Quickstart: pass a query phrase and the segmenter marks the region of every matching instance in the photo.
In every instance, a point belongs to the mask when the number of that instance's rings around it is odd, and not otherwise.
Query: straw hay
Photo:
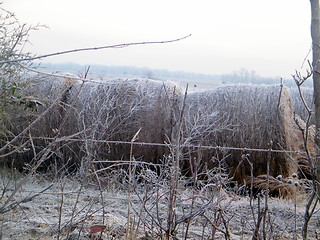
[[[166,140],[166,135],[170,136],[172,124],[172,107],[176,102],[177,95],[181,93],[178,87],[171,83],[166,83],[145,79],[116,79],[99,83],[95,82],[81,82],[74,80],[71,75],[63,79],[52,77],[40,77],[28,89],[27,94],[41,100],[46,106],[41,108],[36,112],[28,111],[16,113],[12,130],[17,134],[45,110],[50,107],[50,112],[31,129],[30,134],[34,139],[37,152],[46,147],[52,140],[42,139],[37,139],[38,137],[53,138],[65,136],[72,136],[73,140],[62,142],[56,147],[49,163],[57,162],[61,166],[65,164],[79,166],[84,161],[116,161],[129,159],[130,145],[110,145],[102,141],[108,140],[119,141],[130,141],[140,128],[141,130],[136,141],[162,143]],[[157,162],[167,150],[162,147],[144,147],[134,146],[133,153],[136,158],[142,157],[144,161]],[[33,152],[29,151],[18,157],[24,161],[33,157]]]
[[[307,111],[304,105],[300,95],[297,87],[293,88],[290,88],[294,105],[294,118],[296,125],[292,128],[297,132],[294,139],[291,140],[295,142],[296,149],[305,151],[304,141],[302,139],[302,134],[306,134],[308,132],[307,144],[308,150],[311,154],[311,158],[314,157],[314,153],[316,153],[316,147],[314,143],[315,133],[315,126],[314,109],[313,92],[313,88],[305,87],[301,87],[302,94],[305,101],[308,106],[312,112],[308,128],[307,129],[306,122],[309,116]],[[297,160],[299,167],[299,175],[302,177],[311,179],[311,170],[310,161],[313,161],[313,159],[307,159],[306,154],[294,154],[293,157]]]
[[[30,86],[26,94],[40,100],[46,106],[40,106],[38,111],[25,111],[15,112],[11,130],[15,135],[20,132],[49,107],[49,113],[34,126],[30,132],[35,147],[34,151],[28,146],[30,150],[10,157],[26,162],[48,146],[52,140],[45,138],[52,138],[72,136],[72,139],[55,145],[47,165],[58,162],[61,167],[65,164],[78,168],[94,161],[107,161],[107,164],[100,164],[102,168],[115,161],[128,160],[130,153],[130,145],[114,144],[107,144],[104,140],[123,141],[130,141],[140,129],[136,142],[163,143],[172,135],[175,123],[182,110],[183,97],[180,88],[169,82],[165,83],[147,79],[118,79],[102,82],[83,82],[76,80],[73,76],[69,75],[63,79],[54,77],[38,77]],[[272,149],[296,151],[303,151],[302,133],[297,124],[303,127],[304,121],[298,117],[294,118],[292,100],[287,87],[256,85],[228,85],[219,87],[209,91],[188,94],[184,111],[184,121],[183,130],[184,146],[192,144],[197,145],[260,149]],[[303,154],[268,153],[269,152],[231,150],[225,151],[184,147],[184,159],[181,165],[185,172],[199,171],[216,167],[216,159],[223,159],[225,164],[223,171],[228,172],[232,179],[243,182],[251,173],[251,163],[254,176],[262,175],[267,173],[267,162],[270,161],[270,176],[282,175],[287,178],[293,172],[298,172],[298,163],[305,163]],[[133,146],[133,154],[136,159],[156,163],[168,152],[168,148],[151,146]]]
[[[288,90],[285,86],[281,91],[280,86],[246,85],[231,85],[217,88],[213,90],[199,93],[190,94],[187,101],[189,116],[189,122],[194,121],[195,116],[201,116],[207,124],[206,126],[212,126],[210,129],[216,128],[204,137],[200,135],[201,137],[195,135],[191,138],[190,143],[215,146],[223,146],[241,148],[289,150],[303,150],[300,145],[302,141],[302,136],[293,119],[293,110],[292,101]],[[297,165],[294,159],[292,162],[291,156],[281,153],[271,153],[261,152],[237,151],[231,150],[226,152],[212,151],[207,151],[206,156],[202,153],[202,164],[214,166],[210,157],[218,155],[221,160],[224,156],[226,162],[229,167],[230,176],[236,180],[241,181],[251,174],[251,169],[249,161],[253,164],[253,172],[255,176],[266,174],[267,168],[267,162],[270,158],[270,174],[276,176],[280,174],[284,176],[288,176],[293,172],[297,172]],[[242,158],[243,154],[250,154],[247,161]],[[292,158],[296,159],[297,155]]]
[[[144,79],[132,79],[130,80],[121,80],[109,81],[108,84],[91,84],[89,83],[82,87],[78,98],[82,100],[76,102],[75,108],[79,110],[77,118],[79,126],[83,125],[83,129],[91,129],[85,133],[83,137],[95,140],[108,140],[131,141],[135,134],[140,130],[137,141],[156,143],[162,143],[166,140],[166,136],[170,136],[172,126],[171,122],[172,114],[170,106],[175,104],[176,95],[179,91],[174,84],[165,85],[161,82]],[[115,160],[124,159],[128,160],[128,156],[131,147],[127,145],[111,146],[102,143],[96,150],[89,150],[95,152],[94,159],[106,159]],[[134,146],[134,156],[139,157],[143,156],[143,160],[147,161],[156,162],[162,157],[165,151],[162,147],[138,147]],[[102,148],[106,150],[97,150]]]

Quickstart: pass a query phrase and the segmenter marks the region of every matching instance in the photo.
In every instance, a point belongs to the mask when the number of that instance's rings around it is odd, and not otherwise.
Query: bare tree
[[[311,218],[318,203],[319,199],[319,193],[320,171],[320,130],[320,67],[319,63],[320,57],[320,5],[319,0],[310,0],[311,8],[311,26],[312,48],[312,66],[310,66],[311,70],[306,77],[302,77],[297,74],[298,78],[299,79],[295,78],[295,80],[299,89],[302,100],[303,102],[304,100],[301,94],[301,90],[300,86],[310,77],[312,76],[313,80],[314,89],[313,93],[314,103],[315,118],[316,132],[314,141],[316,146],[316,159],[313,165],[310,160],[311,170],[311,174],[313,182],[313,189],[312,193],[309,198],[306,205],[306,209],[304,217],[304,224],[302,228],[302,235],[303,239],[308,239],[308,225]],[[309,116],[306,124],[308,126],[311,115],[311,112],[305,102],[303,103],[308,111]],[[307,153],[308,152],[307,145],[306,146]],[[307,140],[305,138],[305,143]]]
[[[316,134],[315,141],[317,148],[318,153],[316,154],[319,159],[320,151],[320,122],[320,61],[319,63],[320,57],[320,23],[319,25],[320,19],[320,13],[319,0],[310,0],[311,6],[311,28],[312,46],[312,50],[313,54],[312,55],[313,59],[312,63],[313,71],[314,95],[315,110],[316,128]],[[318,176],[318,180],[320,180],[320,164],[318,159],[317,163],[316,174],[314,175]]]

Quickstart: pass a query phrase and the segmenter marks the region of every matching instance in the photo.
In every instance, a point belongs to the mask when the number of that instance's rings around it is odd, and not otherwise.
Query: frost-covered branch
[[[179,38],[171,40],[158,41],[140,42],[126,43],[111,45],[96,47],[92,47],[75,49],[58,52],[43,55],[18,59],[14,59],[4,60],[0,61],[0,64],[21,62],[28,61],[32,61],[34,60],[46,58],[54,56],[67,54],[72,53],[87,51],[91,51],[98,50],[116,48],[123,48],[136,45],[162,44],[175,42],[180,41],[187,38],[191,36],[191,34],[188,35],[180,38]]]

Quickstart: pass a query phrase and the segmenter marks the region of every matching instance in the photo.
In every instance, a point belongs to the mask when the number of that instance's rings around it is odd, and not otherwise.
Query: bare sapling
[[[307,112],[307,117],[305,122],[305,126],[299,126],[299,128],[302,132],[304,147],[306,154],[306,158],[309,165],[312,181],[312,186],[311,193],[307,200],[304,217],[304,223],[302,229],[302,233],[303,239],[308,239],[308,229],[309,223],[313,215],[318,203],[319,196],[318,189],[318,185],[316,171],[316,166],[315,159],[311,152],[309,148],[309,140],[310,142],[309,134],[310,136],[311,119],[313,115],[313,111],[311,107],[307,103],[304,96],[302,88],[303,84],[312,77],[313,71],[312,65],[308,62],[310,70],[307,70],[304,77],[300,72],[296,71],[296,75],[292,75],[298,89],[299,95],[304,107]]]

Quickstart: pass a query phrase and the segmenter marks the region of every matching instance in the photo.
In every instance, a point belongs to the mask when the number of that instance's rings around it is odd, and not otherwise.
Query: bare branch
[[[125,43],[112,45],[97,47],[82,48],[78,49],[68,50],[65,51],[52,53],[39,56],[31,57],[27,58],[17,59],[6,60],[0,61],[0,64],[9,63],[21,62],[26,61],[30,61],[54,56],[61,55],[78,52],[86,51],[90,51],[106,49],[117,48],[123,48],[135,45],[160,44],[170,43],[180,41],[187,38],[191,36],[191,34],[188,35],[180,38],[169,40],[159,41],[141,42]]]

